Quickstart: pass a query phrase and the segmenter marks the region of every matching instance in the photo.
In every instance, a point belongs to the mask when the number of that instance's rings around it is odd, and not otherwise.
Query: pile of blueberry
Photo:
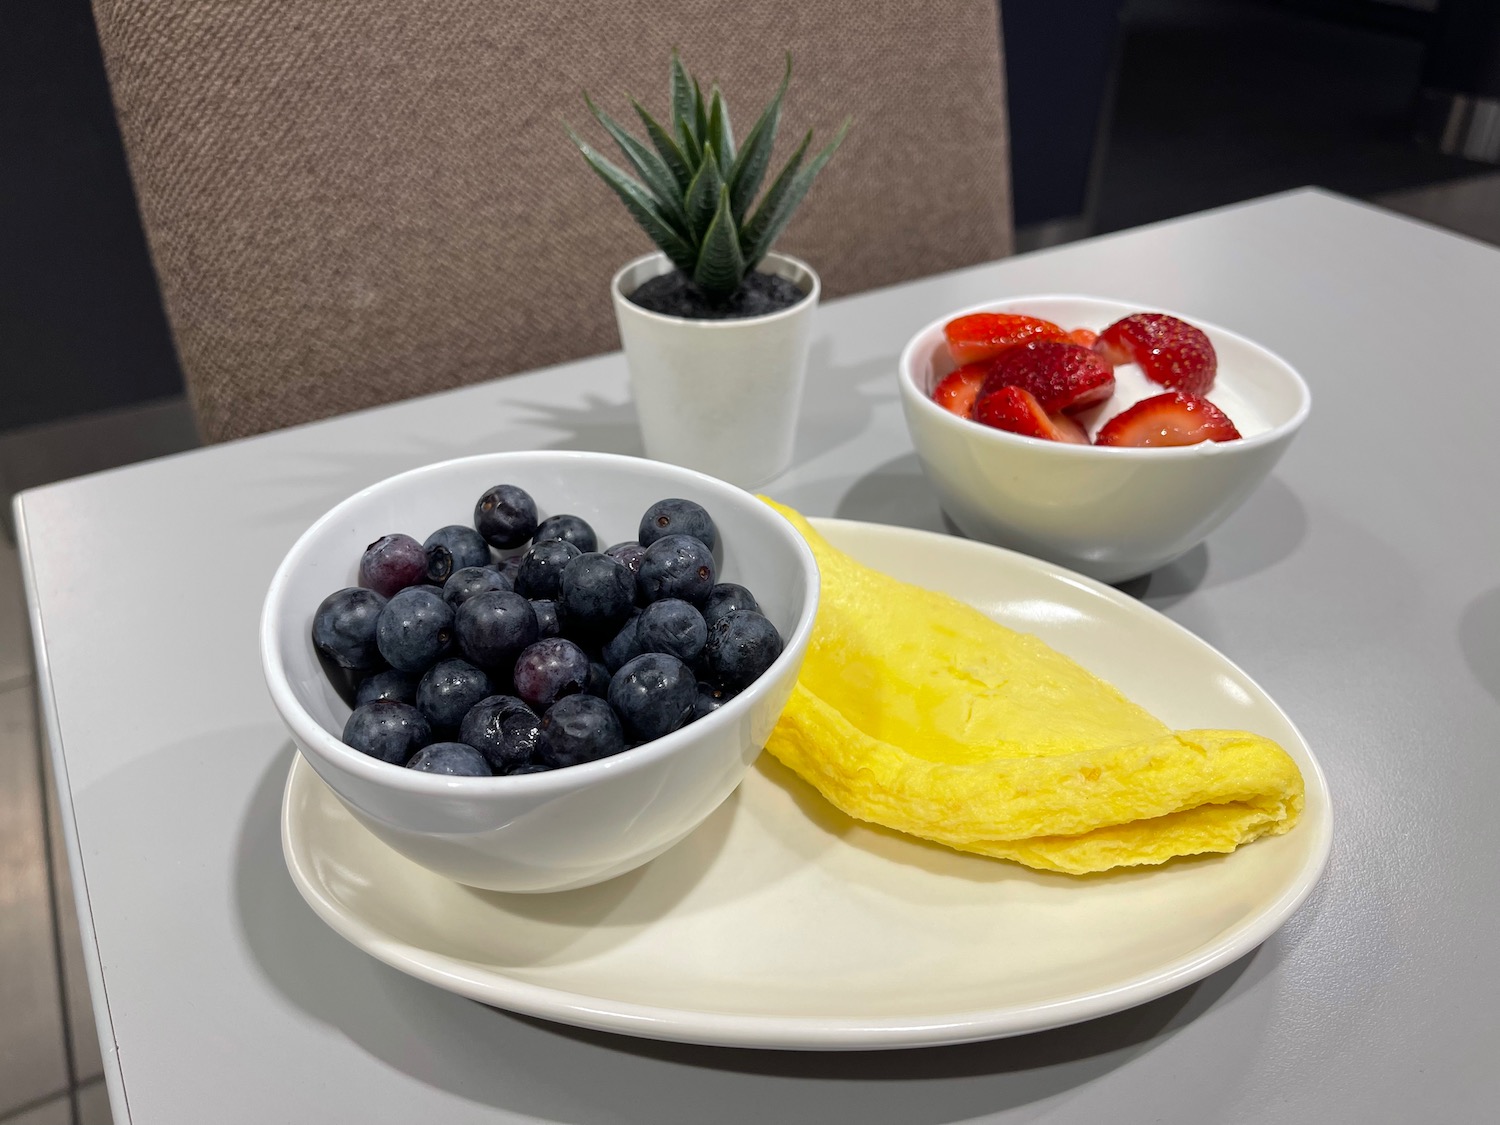
[[[718,531],[705,508],[682,498],[658,500],[641,518],[637,540],[599,550],[595,531],[576,515],[555,515],[539,522],[534,498],[517,486],[502,483],[484,493],[476,504],[473,527],[450,524],[421,543],[404,534],[388,534],[368,546],[359,565],[359,584],[324,598],[313,619],[312,639],[331,675],[353,694],[354,709],[341,734],[343,742],[384,762],[432,773],[466,776],[511,775],[544,771],[604,758],[667,734],[713,711],[760,676],[782,652],[782,638],[744,586],[717,582],[713,554]]]

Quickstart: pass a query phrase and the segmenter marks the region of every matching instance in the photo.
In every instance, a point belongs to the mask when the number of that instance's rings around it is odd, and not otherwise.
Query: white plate
[[[835,546],[900,578],[947,591],[1012,627],[1040,635],[1177,728],[1244,728],[1277,740],[1297,760],[1306,781],[1305,815],[1294,831],[1222,855],[1085,878],[1035,872],[1009,863],[963,854],[848,819],[766,754],[732,797],[692,836],[643,868],[602,885],[555,895],[507,896],[450,883],[396,854],[360,826],[299,756],[290,772],[283,807],[283,847],[292,878],[315,911],[345,938],[387,964],[446,989],[516,1012],[631,1035],[720,1045],[810,1049],[890,1048],[982,1040],[1064,1025],[1130,1007],[1195,982],[1249,952],[1277,929],[1306,897],[1325,866],[1331,839],[1330,803],[1322,771],[1298,731],[1269,697],[1229,660],[1173,622],[1109,587],[1028,557],[953,537],[836,520],[813,521]]]

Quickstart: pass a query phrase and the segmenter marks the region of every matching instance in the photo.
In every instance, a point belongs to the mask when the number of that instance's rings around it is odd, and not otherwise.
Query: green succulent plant
[[[589,110],[619,147],[638,179],[605,158],[569,128],[569,135],[591,167],[617,195],[654,243],[712,301],[728,300],[768,252],[817,176],[844,138],[850,123],[846,118],[831,142],[803,166],[813,135],[810,129],[769,187],[756,198],[768,170],[784,96],[791,77],[790,54],[780,86],[740,146],[735,145],[726,99],[715,84],[706,100],[697,79],[688,74],[675,50],[670,67],[671,125],[663,126],[634,99],[631,103],[645,127],[649,145],[629,133],[584,95]]]

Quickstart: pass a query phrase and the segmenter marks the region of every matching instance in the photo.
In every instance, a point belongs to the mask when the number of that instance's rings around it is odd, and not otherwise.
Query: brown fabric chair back
[[[313,0],[94,0],[96,19],[149,243],[200,427],[208,441],[231,438],[592,354],[618,346],[607,286],[614,269],[652,246],[567,140],[565,120],[604,150],[608,141],[583,106],[583,89],[622,122],[634,122],[627,94],[665,116],[669,51],[678,46],[689,70],[722,84],[742,137],[779,81],[785,49],[795,60],[777,154],[782,159],[809,126],[825,141],[847,114],[855,125],[777,247],[812,262],[829,297],[995,258],[1011,250],[1006,120],[996,0],[958,0],[930,7],[905,0],[745,0],[733,5],[700,0],[509,2],[502,0]]]

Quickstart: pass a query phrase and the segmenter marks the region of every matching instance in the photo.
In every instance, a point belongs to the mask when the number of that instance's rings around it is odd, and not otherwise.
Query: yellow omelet
[[[954,847],[1051,871],[1085,873],[1209,852],[1226,852],[1263,835],[1281,834],[1295,826],[1303,806],[1303,781],[1297,765],[1276,743],[1251,733],[1225,730],[1173,731],[1108,684],[1031,635],[1015,632],[951,597],[897,581],[837,551],[796,512],[769,501],[796,526],[812,548],[822,574],[821,604],[799,681],[766,749],[852,816]]]

